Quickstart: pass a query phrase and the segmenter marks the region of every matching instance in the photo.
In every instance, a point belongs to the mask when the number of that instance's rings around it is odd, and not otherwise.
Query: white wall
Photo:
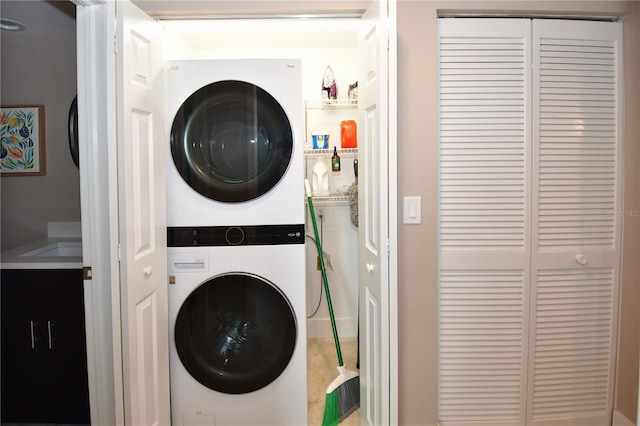
[[[493,14],[498,13],[602,16],[613,15],[625,16],[625,28],[637,31],[640,14],[637,6],[630,15],[632,2],[600,1],[402,1],[398,5],[398,129],[398,196],[417,195],[422,197],[422,223],[418,225],[398,225],[398,241],[399,393],[399,423],[405,425],[438,425],[438,389],[437,244],[438,240],[437,215],[437,139],[437,16],[440,11],[467,13]],[[638,397],[638,286],[639,278],[638,249],[640,220],[627,220],[624,225],[624,250],[621,304],[620,356],[616,389],[616,408],[629,419],[634,419]],[[630,31],[631,38],[625,33],[626,114],[625,145],[625,209],[635,209],[638,205],[638,119],[640,115],[636,100],[640,98],[636,79],[628,77],[638,75],[639,38]]]
[[[165,55],[166,60],[196,59],[299,58],[302,65],[303,99],[317,101],[321,99],[321,84],[325,68],[329,65],[335,73],[338,90],[338,98],[347,98],[348,86],[356,81],[358,72],[357,21],[343,19],[338,22],[314,21],[291,21],[285,26],[282,21],[267,20],[199,21],[165,21],[166,36]],[[357,333],[357,228],[351,224],[348,205],[319,206],[315,207],[318,223],[322,228],[322,240],[324,251],[328,254],[332,268],[327,274],[340,337],[355,337]],[[320,273],[316,268],[316,250],[314,241],[307,237],[307,316],[317,313],[307,320],[309,337],[331,337],[331,330],[325,296],[320,294],[322,290]],[[317,128],[329,130],[330,134],[330,147],[340,146],[339,131],[341,120],[357,118],[357,108],[337,111],[308,110],[306,116],[306,148],[311,148],[310,133]],[[330,174],[330,187],[332,191],[348,187],[355,179],[353,171],[353,156],[343,156],[342,172]],[[305,167],[308,178],[315,159],[310,157],[306,161]],[[309,214],[307,210],[307,235],[314,236]]]
[[[1,177],[1,248],[4,250],[47,237],[47,221],[71,222],[80,220],[80,204],[79,173],[72,160],[68,146],[67,123],[69,107],[76,93],[76,34],[23,35],[19,33],[9,35],[3,30],[1,41],[1,104],[6,105],[42,104],[45,108],[45,126],[46,176]]]

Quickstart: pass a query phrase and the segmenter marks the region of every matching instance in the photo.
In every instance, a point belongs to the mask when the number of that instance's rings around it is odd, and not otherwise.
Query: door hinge
[[[114,43],[113,47],[114,49],[114,53],[116,54],[118,53],[117,46],[117,37],[118,36],[114,35]]]
[[[89,266],[84,266],[82,270],[83,280],[92,280],[92,268]]]

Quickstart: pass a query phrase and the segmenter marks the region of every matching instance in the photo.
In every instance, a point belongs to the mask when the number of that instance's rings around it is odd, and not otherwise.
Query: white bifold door
[[[439,20],[439,419],[442,425],[610,425],[612,413],[621,248],[623,83],[622,74],[622,27],[621,23],[541,19],[448,18]]]

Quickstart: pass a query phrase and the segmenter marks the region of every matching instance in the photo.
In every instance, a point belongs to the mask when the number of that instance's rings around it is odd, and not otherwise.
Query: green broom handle
[[[344,366],[338,335],[331,298],[323,255],[321,243],[319,236],[317,224],[310,190],[308,180],[305,179],[305,185],[307,194],[307,198],[314,231],[316,246],[320,262],[321,271],[327,302],[337,354],[338,359],[338,363],[340,367]]]

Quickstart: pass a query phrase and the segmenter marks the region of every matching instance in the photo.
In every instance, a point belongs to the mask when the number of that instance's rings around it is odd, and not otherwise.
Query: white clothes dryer
[[[177,227],[168,229],[170,370],[172,422],[173,426],[268,425],[307,425],[307,373],[306,308],[304,225],[267,225],[240,227]]]
[[[167,62],[166,82],[168,135],[167,152],[167,226],[218,226],[304,223],[303,150],[303,108],[300,59],[226,59],[222,60],[179,60]]]

